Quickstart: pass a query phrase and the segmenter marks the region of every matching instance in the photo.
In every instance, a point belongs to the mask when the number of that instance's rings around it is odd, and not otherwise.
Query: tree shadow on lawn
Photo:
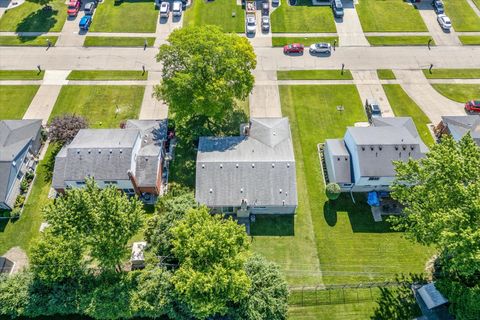
[[[35,32],[39,31],[46,32],[52,29],[55,25],[57,21],[56,16],[59,10],[52,9],[48,9],[48,10],[43,7],[36,11],[31,13],[26,17],[17,25],[16,32]],[[32,40],[32,36],[18,36],[21,41],[24,42]]]
[[[114,6],[119,6],[123,3],[140,3],[147,2],[151,3],[153,1],[149,0],[114,0]],[[156,7],[155,5],[155,10],[160,10]]]
[[[386,221],[375,222],[370,208],[366,201],[366,195],[362,193],[356,193],[354,196],[356,203],[353,202],[349,193],[342,193],[340,197],[336,200],[326,201],[323,208],[325,220],[329,226],[333,227],[336,225],[339,213],[347,212],[353,232],[368,233],[379,233],[396,232],[391,229],[391,224]]]
[[[294,236],[294,226],[295,222],[294,219],[294,215],[256,215],[255,222],[251,222],[250,227],[250,236]]]

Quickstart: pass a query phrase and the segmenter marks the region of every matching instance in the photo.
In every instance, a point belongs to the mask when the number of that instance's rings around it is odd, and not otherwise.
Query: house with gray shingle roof
[[[164,160],[165,152],[164,145],[167,135],[167,120],[128,120],[124,129],[86,129],[80,130],[71,143],[63,147],[56,157],[52,185],[57,192],[64,193],[67,188],[84,187],[86,178],[93,178],[100,187],[104,187],[108,185],[114,185],[128,194],[135,194],[146,200],[153,201],[162,191],[162,176],[164,168]]]
[[[480,146],[480,115],[466,115],[464,116],[442,116],[442,120],[440,124],[436,127],[437,136],[441,136],[443,134],[447,134],[451,136],[455,141],[459,141],[463,136],[469,133],[477,145]]]
[[[19,188],[21,181],[28,170],[33,170],[36,163],[35,157],[38,153],[41,146],[41,120],[0,120],[0,209],[4,209],[8,210],[12,209],[16,198],[20,191]]]
[[[373,118],[372,125],[367,127],[348,127],[343,139],[326,139],[324,149],[324,162],[327,173],[326,181],[338,183],[343,191],[366,192],[375,190],[388,191],[394,180],[396,174],[393,161],[408,161],[408,159],[418,159],[424,157],[429,150],[421,139],[411,117],[390,117],[388,118]]]
[[[212,208],[214,212],[219,212],[235,214],[240,217],[244,217],[250,214],[294,214],[297,206],[296,171],[294,153],[288,118],[252,118],[250,123],[242,127],[241,136],[219,137],[200,137],[196,163],[196,200],[200,203]]]

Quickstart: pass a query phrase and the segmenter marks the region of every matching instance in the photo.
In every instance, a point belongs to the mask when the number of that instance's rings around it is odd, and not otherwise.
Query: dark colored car
[[[444,12],[444,6],[442,1],[440,0],[434,0],[432,1],[432,5],[434,9],[434,11],[438,14],[443,14]]]
[[[334,16],[338,18],[343,18],[344,14],[343,4],[342,4],[341,0],[332,0],[332,1],[331,5]]]
[[[268,16],[269,14],[270,6],[268,1],[264,2],[262,4],[262,16]]]
[[[89,2],[88,4],[87,2],[84,8],[84,11],[86,15],[93,15],[94,11],[95,11],[96,3],[94,2]]]
[[[285,45],[283,50],[285,54],[294,53],[303,53],[304,51],[304,45],[302,44],[296,43],[292,43],[294,44]]]
[[[465,105],[465,111],[471,113],[480,113],[480,100],[470,100],[472,101],[468,101]]]

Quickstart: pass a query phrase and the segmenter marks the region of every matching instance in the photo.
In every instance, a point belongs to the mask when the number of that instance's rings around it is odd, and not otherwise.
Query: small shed
[[[132,248],[131,259],[130,259],[132,267],[132,270],[139,269],[141,269],[145,267],[145,262],[144,251],[147,244],[147,242],[142,241],[140,242],[134,242],[132,246]]]
[[[413,290],[414,288],[415,297],[424,317],[430,320],[449,320],[454,318],[449,314],[448,307],[448,301],[436,287],[434,282],[428,284],[422,285],[414,285]]]

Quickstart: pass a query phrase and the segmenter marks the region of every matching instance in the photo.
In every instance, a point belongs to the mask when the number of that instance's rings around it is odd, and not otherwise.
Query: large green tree
[[[444,271],[466,278],[478,276],[480,269],[480,149],[468,134],[457,143],[450,137],[443,137],[441,143],[435,145],[424,159],[396,163],[397,176],[393,188],[393,197],[405,205],[404,216],[393,219],[397,229],[405,231],[407,236],[423,244],[432,245],[440,250]]]
[[[161,46],[157,59],[162,65],[162,81],[156,90],[157,96],[165,101],[168,105],[177,125],[199,128],[205,125],[213,132],[215,126],[232,116],[236,100],[245,100],[253,88],[254,78],[251,72],[256,66],[256,57],[252,47],[248,40],[235,34],[226,34],[219,28],[215,26],[192,26],[179,29],[172,32],[167,39],[168,43]]]

